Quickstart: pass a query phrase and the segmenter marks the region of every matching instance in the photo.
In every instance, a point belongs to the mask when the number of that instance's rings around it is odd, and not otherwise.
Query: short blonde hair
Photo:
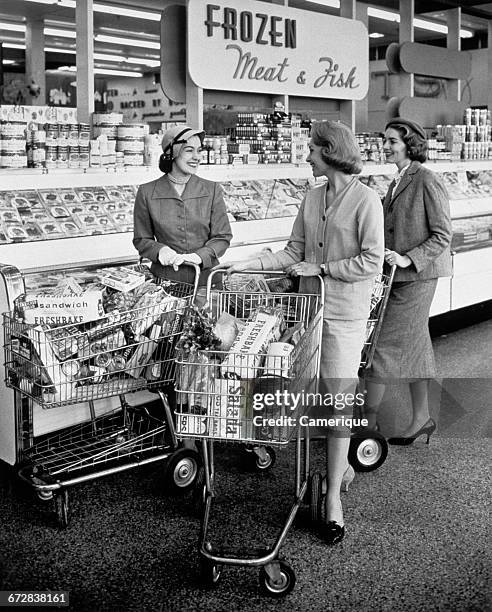
[[[343,123],[332,121],[320,121],[312,124],[310,135],[314,144],[323,148],[321,153],[323,161],[334,168],[348,174],[358,174],[361,172],[363,165],[358,146],[354,135],[351,129]]]

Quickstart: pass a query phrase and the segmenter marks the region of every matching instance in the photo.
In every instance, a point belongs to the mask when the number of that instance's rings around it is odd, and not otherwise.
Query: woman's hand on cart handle
[[[386,262],[391,265],[395,265],[401,268],[407,268],[412,264],[412,260],[406,255],[402,255],[394,251],[385,248],[385,253],[384,257]]]
[[[285,271],[293,276],[312,276],[321,275],[322,273],[320,264],[303,261],[290,265]]]
[[[202,262],[202,258],[196,253],[186,253],[182,255],[183,258],[185,263],[189,263],[194,264],[199,266]]]
[[[219,269],[227,272],[228,276],[233,273],[237,273],[247,271],[257,271],[263,269],[261,262],[258,258],[253,259],[233,261],[219,264],[212,269],[215,270]]]
[[[183,255],[179,254],[171,248],[167,246],[165,246],[160,249],[158,258],[160,263],[164,266],[172,266],[175,271],[177,271],[179,267],[185,260]]]

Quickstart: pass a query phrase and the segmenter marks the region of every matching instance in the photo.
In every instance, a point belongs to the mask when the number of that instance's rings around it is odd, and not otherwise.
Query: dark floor
[[[39,502],[30,491],[13,485],[4,473],[0,480],[0,590],[69,590],[72,611],[227,611],[308,610],[319,611],[484,611],[490,608],[490,491],[490,411],[492,392],[492,320],[434,340],[441,380],[435,384],[433,412],[439,419],[439,432],[427,447],[422,440],[407,448],[391,447],[388,459],[378,471],[358,475],[344,501],[347,535],[342,545],[327,549],[308,522],[305,509],[289,535],[281,554],[295,569],[297,581],[294,591],[280,602],[259,595],[257,570],[226,568],[219,586],[213,592],[197,586],[196,549],[200,523],[189,500],[162,496],[159,468],[153,466],[81,485],[69,491],[73,517],[67,530],[57,530],[49,502]],[[211,527],[211,540],[215,544],[253,548],[270,544],[285,516],[291,498],[293,445],[277,453],[277,464],[269,475],[252,475],[243,469],[240,448],[228,445],[218,455],[218,494]],[[403,409],[396,419],[382,414],[382,430],[396,429],[404,423]],[[313,466],[322,468],[322,443],[313,442]]]

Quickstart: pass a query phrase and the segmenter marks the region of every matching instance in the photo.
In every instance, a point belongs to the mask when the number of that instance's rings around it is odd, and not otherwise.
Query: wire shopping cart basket
[[[235,345],[228,351],[199,351],[195,354],[178,359],[176,390],[178,394],[176,436],[201,439],[202,443],[204,483],[202,487],[203,516],[200,540],[200,566],[202,577],[208,584],[218,583],[223,565],[260,567],[260,584],[265,593],[276,596],[286,594],[294,587],[295,574],[288,564],[279,558],[279,552],[305,495],[309,473],[309,431],[301,437],[302,419],[307,412],[309,402],[300,402],[294,407],[282,401],[270,402],[270,397],[317,394],[324,299],[324,284],[319,276],[319,292],[311,294],[234,290],[215,290],[211,293],[211,276],[208,282],[208,295],[215,319],[222,313],[229,313],[244,323],[241,347]],[[295,483],[294,498],[286,519],[272,548],[259,554],[242,555],[214,548],[210,540],[209,525],[215,489],[214,443],[218,441],[267,448],[271,454],[274,447],[285,447],[294,437],[296,441]],[[285,343],[268,343],[278,337],[278,329],[285,325],[287,333],[298,333],[298,340],[287,352]],[[261,271],[262,278],[279,278],[279,272]]]
[[[18,394],[18,421],[22,429],[23,446],[19,476],[33,487],[41,499],[54,501],[54,508],[60,527],[68,524],[68,486],[154,462],[167,460],[166,479],[168,486],[183,490],[192,486],[200,463],[198,452],[178,447],[171,410],[164,386],[174,382],[174,352],[188,308],[197,292],[199,269],[194,265],[195,283],[186,283],[156,279],[146,285],[134,307],[127,310],[115,310],[94,321],[52,327],[25,321],[25,302],[3,316],[6,384]],[[83,415],[75,424],[62,428],[57,425],[44,435],[34,435],[33,415],[40,407],[56,414],[71,412]],[[157,396],[148,391],[155,389]]]

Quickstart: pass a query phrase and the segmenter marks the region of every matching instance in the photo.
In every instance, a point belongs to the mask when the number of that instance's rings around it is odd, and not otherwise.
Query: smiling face
[[[323,147],[314,143],[312,137],[309,142],[309,153],[306,158],[306,162],[310,164],[312,169],[313,175],[315,177],[324,176],[329,166],[322,158],[321,152]]]
[[[177,177],[180,176],[187,176],[196,173],[202,158],[202,144],[200,138],[197,136],[193,136],[186,142],[179,146],[181,147],[177,156],[174,158],[172,170],[172,174]]]
[[[409,163],[410,159],[407,152],[407,148],[400,134],[396,129],[389,128],[385,131],[384,140],[384,150],[387,162],[391,163],[395,163],[400,170]]]

